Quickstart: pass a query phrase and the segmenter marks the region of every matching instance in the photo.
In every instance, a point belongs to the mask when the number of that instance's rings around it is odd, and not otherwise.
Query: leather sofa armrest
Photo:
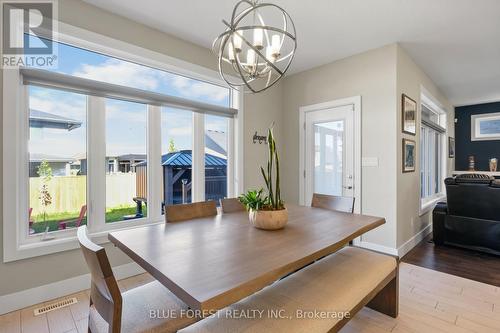
[[[445,228],[445,217],[448,213],[447,206],[446,202],[439,202],[436,206],[433,211],[433,241],[435,245],[440,245],[444,244]]]

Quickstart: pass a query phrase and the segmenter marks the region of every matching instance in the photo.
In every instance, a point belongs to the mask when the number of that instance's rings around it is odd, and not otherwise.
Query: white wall
[[[404,93],[420,103],[421,86],[431,93],[448,112],[448,126],[450,134],[454,132],[453,109],[446,97],[442,95],[435,85],[398,44],[392,44],[287,77],[284,82],[283,93],[283,128],[288,129],[283,132],[282,140],[285,146],[283,157],[285,167],[283,188],[285,199],[289,202],[297,203],[299,199],[299,153],[298,146],[299,118],[299,107],[357,95],[362,96],[362,157],[378,157],[379,167],[362,167],[362,213],[385,217],[387,221],[385,225],[363,236],[362,240],[367,247],[375,244],[375,248],[401,254],[419,240],[421,233],[430,223],[431,213],[419,215],[419,164],[417,159],[417,170],[412,173],[402,173],[402,137],[411,138],[417,142],[417,155],[420,150],[419,143],[420,129],[418,125],[416,136],[402,135],[401,124],[401,94]],[[448,159],[448,173],[453,169],[454,159]]]
[[[402,173],[402,151],[402,139],[405,138],[415,140],[417,144],[417,157],[420,152],[420,126],[417,126],[417,131],[416,136],[404,134],[398,129],[398,153],[397,210],[398,225],[397,230],[397,244],[398,248],[403,247],[405,243],[409,242],[407,247],[400,249],[405,251],[415,242],[420,238],[412,239],[427,227],[432,221],[432,212],[427,213],[420,216],[419,212],[420,200],[419,186],[420,178],[420,160],[417,158],[417,167],[415,172],[411,173]],[[399,101],[403,93],[415,100],[420,108],[421,92],[421,86],[429,93],[444,107],[447,112],[447,126],[449,133],[454,133],[454,109],[446,98],[426,74],[419,68],[402,47],[398,45],[397,50],[397,93]],[[397,123],[401,125],[402,119],[401,103],[397,103]],[[454,159],[447,159],[448,165],[448,175],[454,168]],[[420,112],[417,112],[417,124],[420,124]]]
[[[284,81],[282,126],[283,130],[282,139],[284,150],[282,154],[283,176],[283,194],[286,201],[298,204],[299,196],[299,107],[358,95],[362,96],[362,156],[379,158],[379,167],[362,167],[362,213],[385,217],[387,221],[385,225],[363,236],[363,241],[377,244],[391,248],[396,248],[396,188],[397,170],[396,161],[398,144],[396,131],[398,127],[396,121],[396,61],[397,49],[396,45],[389,45],[287,77]]]
[[[253,137],[256,131],[260,135],[266,136],[268,128],[274,123],[274,128],[273,132],[275,136],[277,144],[277,148],[279,152],[283,151],[282,117],[283,103],[283,88],[280,82],[270,89],[258,94],[245,94],[245,134],[244,132],[245,150],[244,175],[246,188],[259,188],[265,186],[260,170],[260,166],[265,166],[267,159],[267,145],[263,144],[253,143]]]

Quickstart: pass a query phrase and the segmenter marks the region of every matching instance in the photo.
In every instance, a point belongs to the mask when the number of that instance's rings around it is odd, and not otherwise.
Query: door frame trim
[[[354,96],[311,105],[303,106],[299,108],[299,205],[311,205],[305,202],[305,171],[306,167],[305,162],[305,125],[306,113],[315,111],[319,111],[332,108],[350,105],[353,105],[354,113],[354,136],[354,194],[355,202],[354,213],[362,214],[361,195],[362,178],[361,165],[361,142],[362,138],[361,125],[361,112],[362,110],[361,97],[360,95]]]

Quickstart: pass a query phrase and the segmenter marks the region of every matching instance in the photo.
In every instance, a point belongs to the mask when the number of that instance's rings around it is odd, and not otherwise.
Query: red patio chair
[[[66,229],[67,225],[73,222],[74,222],[76,228],[78,228],[81,224],[83,220],[85,217],[87,209],[87,205],[83,205],[81,208],[80,213],[77,219],[71,219],[63,220],[59,221],[58,228],[58,230],[62,230]]]

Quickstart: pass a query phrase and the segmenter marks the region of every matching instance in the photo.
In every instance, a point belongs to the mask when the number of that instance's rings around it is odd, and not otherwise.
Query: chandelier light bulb
[[[276,58],[274,56],[273,48],[271,47],[267,47],[266,50],[266,59],[273,63],[275,62]]]
[[[233,40],[234,48],[236,51],[237,52],[241,52],[242,48],[242,39],[240,36],[240,35],[243,36],[243,31],[238,31],[233,34]]]
[[[247,57],[246,62],[248,66],[254,66],[255,64],[255,51],[253,49],[249,49],[247,52]]]
[[[256,48],[260,50],[263,49],[263,30],[260,28],[256,28],[254,31],[254,36],[253,44]]]
[[[228,57],[231,62],[233,62],[235,59],[235,57],[232,43],[229,43],[228,48]]]
[[[277,34],[276,34],[272,36],[272,40],[271,47],[273,56],[276,58],[280,56],[281,42],[280,36]]]

